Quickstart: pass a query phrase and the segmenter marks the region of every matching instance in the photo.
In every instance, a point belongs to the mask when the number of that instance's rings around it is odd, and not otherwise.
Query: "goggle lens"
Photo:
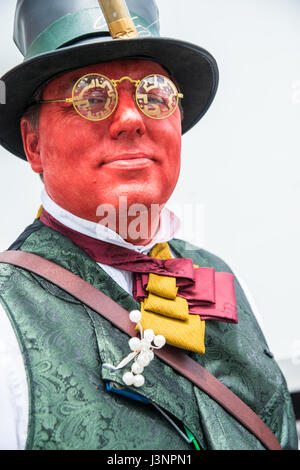
[[[152,75],[143,79],[138,85],[136,93],[136,102],[140,109],[145,115],[154,119],[161,119],[169,117],[176,109],[178,101],[178,92],[174,84],[167,78],[161,75]]]
[[[89,120],[96,121],[105,119],[112,114],[117,104],[117,95],[116,90],[111,80],[104,76],[96,74],[89,74],[79,79],[75,85],[73,91],[73,104],[76,110],[80,115]]]

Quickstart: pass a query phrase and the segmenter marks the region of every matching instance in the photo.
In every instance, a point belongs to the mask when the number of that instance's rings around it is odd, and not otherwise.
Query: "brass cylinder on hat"
[[[137,32],[133,21],[131,17],[127,6],[125,0],[98,0],[106,21],[108,25],[110,33],[113,39],[128,39],[138,37],[138,33]]]

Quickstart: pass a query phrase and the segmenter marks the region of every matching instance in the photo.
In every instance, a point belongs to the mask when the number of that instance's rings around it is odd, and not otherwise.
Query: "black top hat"
[[[0,104],[0,143],[8,150],[22,159],[26,159],[20,129],[20,119],[25,110],[32,102],[32,97],[37,89],[51,78],[70,70],[102,62],[128,58],[150,59],[159,63],[175,78],[184,97],[181,101],[184,112],[182,127],[184,133],[197,123],[209,107],[215,95],[218,82],[218,69],[214,58],[205,50],[193,44],[174,39],[159,37],[159,17],[155,0],[127,0],[127,5],[139,36],[134,39],[112,39],[101,9],[97,0],[17,0],[14,33],[14,40],[24,56],[24,62],[7,73],[2,79],[6,88],[6,104]]]

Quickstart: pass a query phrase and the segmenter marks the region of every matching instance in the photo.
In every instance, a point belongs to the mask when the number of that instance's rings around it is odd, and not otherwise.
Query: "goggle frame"
[[[78,114],[85,119],[94,122],[98,122],[106,119],[112,115],[117,107],[118,103],[118,94],[117,85],[122,82],[126,80],[130,80],[130,83],[134,84],[136,89],[135,94],[135,103],[138,108],[143,114],[151,119],[159,120],[164,119],[170,117],[174,113],[178,106],[179,100],[183,98],[183,94],[179,92],[176,86],[171,79],[161,74],[150,74],[146,76],[139,80],[135,80],[128,76],[124,76],[117,80],[108,77],[102,74],[96,73],[90,73],[84,75],[77,80],[73,87],[72,92],[72,98],[57,99],[43,100],[38,101],[39,104],[60,103],[71,103]],[[109,81],[113,85],[115,92],[115,103],[110,113],[104,117],[95,119],[92,119],[88,117],[83,115],[78,109],[76,105],[76,100],[74,97],[78,83],[82,81],[85,78],[90,76],[103,78]],[[144,112],[139,103],[138,96],[138,88],[140,84],[151,77],[162,77],[165,81],[169,82],[174,91],[176,91],[176,104],[168,115],[161,117],[154,117]]]

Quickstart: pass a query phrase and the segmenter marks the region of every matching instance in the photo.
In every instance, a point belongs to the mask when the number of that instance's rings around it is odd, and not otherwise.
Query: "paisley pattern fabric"
[[[0,300],[11,320],[18,338],[25,361],[30,394],[30,410],[27,449],[108,449],[112,450],[131,449],[188,449],[192,448],[154,407],[107,391],[104,381],[111,381],[121,385],[124,370],[114,371],[105,367],[105,363],[118,364],[129,352],[128,337],[95,312],[56,286],[38,276],[16,267],[0,264]],[[206,351],[204,355],[188,352],[190,356],[205,367],[238,395],[269,425],[285,449],[297,449],[297,435],[290,397],[283,377],[270,352],[241,287],[236,283],[239,325],[210,321],[206,322]],[[259,441],[216,403],[190,382],[156,357],[147,368],[144,386],[137,390],[151,402],[158,405],[193,433],[202,449],[264,449]],[[139,307],[138,303],[109,277],[92,259],[65,237],[38,222],[24,233],[13,247],[37,254],[68,269],[104,292],[129,311]],[[232,272],[223,261],[211,254],[177,239],[169,243],[172,250],[180,257],[190,257],[199,266],[212,267],[217,271]]]

